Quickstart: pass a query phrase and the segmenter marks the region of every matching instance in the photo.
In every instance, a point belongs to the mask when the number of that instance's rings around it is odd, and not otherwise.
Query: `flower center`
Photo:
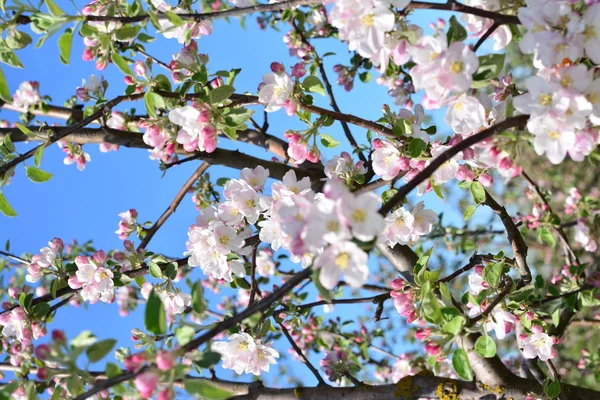
[[[227,245],[228,244],[230,240],[229,237],[225,236],[221,236],[220,239],[220,243],[224,245]]]
[[[464,69],[464,64],[461,62],[455,61],[451,66],[451,68],[450,68],[453,73],[457,74],[463,71]]]
[[[374,22],[374,15],[372,14],[367,14],[369,15],[365,15],[362,19],[362,24],[369,27],[373,26]]]
[[[561,86],[565,87],[565,88],[569,87],[572,83],[572,78],[569,76],[564,76],[560,81]]]
[[[560,133],[556,131],[550,131],[548,135],[552,140],[556,140],[560,137]]]
[[[256,206],[256,202],[252,199],[248,199],[250,200],[246,200],[245,205],[249,208],[255,208]]]
[[[350,258],[349,254],[344,252],[345,253],[339,253],[336,257],[335,261],[336,265],[337,266],[341,269],[345,269],[349,266],[349,262]]]
[[[326,227],[329,232],[335,232],[339,231],[340,227],[340,226],[339,222],[332,220],[331,220],[327,222]]]
[[[366,212],[360,209],[357,209],[353,211],[352,216],[353,220],[357,222],[364,222],[366,218]]]
[[[552,96],[550,94],[544,93],[546,94],[540,94],[539,99],[539,104],[543,106],[548,106],[551,104],[552,100]]]

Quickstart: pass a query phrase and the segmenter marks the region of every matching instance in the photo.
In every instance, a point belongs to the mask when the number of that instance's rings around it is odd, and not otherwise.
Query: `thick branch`
[[[524,286],[530,283],[532,279],[531,273],[526,260],[528,250],[525,242],[518,228],[504,207],[497,203],[486,190],[486,194],[484,203],[492,209],[500,218],[506,229],[508,240],[513,250],[515,256],[516,266],[521,276],[520,287]]]
[[[9,133],[13,142],[49,140],[49,136],[44,131],[49,130],[56,133],[56,137],[60,137],[65,141],[81,144],[109,143],[131,148],[152,149],[144,143],[142,134],[134,132],[116,130],[108,128],[80,128],[74,131],[69,127],[50,127],[42,128],[33,126],[29,128],[34,132],[44,132],[44,134],[33,138],[24,134],[17,128],[0,128],[0,139]],[[310,170],[292,167],[283,164],[261,159],[236,151],[217,149],[212,153],[201,152],[197,153],[188,153],[179,148],[178,153],[184,155],[193,155],[198,159],[204,160],[214,165],[221,165],[240,170],[246,167],[253,168],[259,165],[269,169],[271,178],[280,179],[292,168],[298,177],[308,176],[313,180],[318,181],[324,176],[322,172],[315,169]],[[255,136],[253,135],[246,135],[247,139]]]

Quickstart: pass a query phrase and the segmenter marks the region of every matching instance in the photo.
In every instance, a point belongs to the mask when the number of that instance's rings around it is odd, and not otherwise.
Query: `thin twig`
[[[325,386],[329,386],[323,379],[316,368],[312,364],[291,336],[289,332],[282,322],[283,321],[277,321],[283,333],[293,348],[303,361],[304,363],[312,373],[318,381],[318,385]]]
[[[291,23],[303,43],[311,50],[323,81],[330,105],[336,112],[341,113],[341,112],[334,95],[332,86],[329,80],[322,60],[313,45],[312,46],[302,30],[297,25],[293,19]],[[360,159],[362,161],[366,164],[368,160],[360,150],[358,144],[351,131],[346,121],[339,121],[346,137],[353,149]]]
[[[13,260],[28,266],[30,263],[31,262],[22,258],[9,253],[8,252],[0,251],[0,255],[5,256],[5,257]]]
[[[567,236],[561,226],[552,224],[552,226],[559,236],[565,255],[566,260],[568,264],[577,266],[580,265],[579,260],[573,249],[570,244]],[[520,175],[525,179],[534,191],[541,202],[545,205],[547,210],[550,214],[554,214],[551,205],[549,204],[540,188],[534,180],[523,170]]]
[[[210,163],[204,161],[200,166],[190,177],[184,184],[178,192],[175,197],[167,208],[154,224],[149,229],[145,230],[146,235],[137,248],[138,251],[145,248],[157,232],[175,211],[189,190],[194,184],[209,167]]]
[[[491,36],[500,25],[498,23],[494,22],[486,32],[480,38],[474,46],[472,51],[476,52],[480,46],[484,43],[487,38]]]
[[[256,280],[257,255],[257,252],[260,241],[253,245],[252,249],[251,272],[251,290],[249,295],[249,299],[248,306],[251,306],[254,302],[258,289],[258,284]]]

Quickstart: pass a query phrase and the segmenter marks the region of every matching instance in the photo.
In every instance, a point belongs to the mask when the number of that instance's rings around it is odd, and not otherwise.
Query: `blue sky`
[[[19,254],[25,252],[35,253],[55,236],[67,242],[74,238],[81,242],[91,239],[99,250],[121,249],[122,243],[114,233],[119,219],[117,214],[130,208],[138,209],[140,221],[154,221],[164,210],[198,164],[190,163],[169,170],[165,177],[144,150],[121,148],[118,152],[100,153],[94,144],[83,147],[92,160],[81,173],[76,167],[62,165],[63,154],[55,145],[46,150],[41,168],[54,174],[50,182],[43,184],[32,183],[25,177],[24,168],[20,167],[10,185],[4,189],[4,193],[19,215],[11,220],[0,216],[0,244],[10,238],[12,252]],[[271,61],[281,61],[288,67],[297,61],[289,58],[287,46],[281,40],[288,27],[282,27],[282,32],[260,31],[251,16],[246,22],[247,30],[242,30],[236,20],[215,22],[213,35],[197,40],[200,52],[210,54],[209,71],[242,67],[242,72],[236,80],[237,92],[255,92]],[[70,66],[60,64],[55,37],[47,41],[43,48],[35,50],[31,47],[18,53],[26,69],[20,70],[2,66],[13,94],[22,80],[38,80],[42,94],[52,96],[52,104],[60,104],[74,93],[77,86],[92,74],[101,74],[111,83],[107,98],[118,96],[123,89],[122,75],[113,64],[101,73],[95,70],[94,63],[81,61],[82,39],[75,37]],[[130,346],[129,332],[134,327],[143,328],[143,310],[134,313],[128,318],[119,318],[116,305],[97,304],[86,309],[69,307],[61,310],[49,328],[64,328],[71,339],[83,330],[91,330],[101,338],[118,338],[119,345]],[[357,80],[354,91],[347,93],[334,83],[334,89],[341,111],[374,120],[379,119],[382,103],[393,105],[384,88],[373,81],[366,85]],[[188,196],[151,242],[149,250],[177,257],[184,253],[188,225],[193,223],[197,212]],[[337,79],[331,67],[338,62],[348,64],[349,54],[345,44],[320,40],[314,42],[320,55],[331,50],[338,55],[326,58],[325,63],[331,82]],[[269,115],[269,133],[281,137],[286,129],[302,129],[302,123],[281,111]],[[423,197],[429,207],[437,211],[444,210],[446,223],[461,224],[461,213],[431,193]],[[149,53],[168,63],[172,54],[182,48],[176,41],[160,39],[146,47]],[[245,149],[258,157],[271,158],[266,151],[221,140],[220,147]],[[449,18],[449,13],[421,12],[412,20],[423,25],[440,17]],[[211,177],[237,177],[239,172],[221,167],[210,167]],[[297,361],[293,366],[294,375],[306,378],[306,384],[317,383]],[[352,126],[352,130],[359,143],[366,143],[366,130]],[[337,306],[335,312],[344,317],[355,316],[351,307]],[[340,125],[336,123],[326,132],[338,138],[344,138]],[[16,114],[4,111],[0,118],[14,120]],[[325,151],[326,159],[346,148]],[[143,105],[124,104],[119,110],[134,106],[143,111]],[[318,104],[329,108],[324,98],[317,98]],[[73,9],[66,2],[60,5],[68,12]],[[257,108],[257,121],[262,121],[262,111]],[[281,353],[286,353],[283,341],[278,347]],[[437,112],[433,116],[439,122],[443,114]],[[405,351],[406,347],[397,346],[397,352]],[[220,371],[219,376],[231,376]],[[317,365],[319,357],[312,357]],[[20,151],[28,146],[19,145]],[[162,73],[157,65],[155,71]],[[437,131],[450,132],[442,128]]]

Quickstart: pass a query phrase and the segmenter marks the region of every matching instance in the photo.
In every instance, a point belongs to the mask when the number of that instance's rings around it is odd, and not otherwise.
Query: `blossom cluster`
[[[221,354],[223,362],[222,367],[226,369],[233,369],[237,374],[250,373],[259,376],[263,371],[268,372],[271,364],[276,364],[280,354],[272,348],[263,344],[245,332],[241,332],[233,334],[228,337],[228,341],[220,341],[212,343],[211,350]]]
[[[191,306],[191,295],[181,292],[182,291],[171,292],[167,290],[161,290],[157,288],[149,282],[145,282],[141,288],[141,293],[144,299],[148,299],[152,290],[155,290],[161,300],[167,314],[170,319],[175,315],[183,313],[186,309]]]
[[[27,268],[26,281],[33,283],[38,282],[43,277],[45,273],[51,273],[56,272],[55,265],[56,262],[60,261],[64,247],[64,244],[62,240],[58,238],[54,238],[52,241],[48,242],[48,247],[40,248],[40,253],[33,256]]]
[[[104,302],[111,302],[114,297],[114,284],[113,279],[114,275],[112,271],[104,266],[106,259],[106,254],[102,251],[96,251],[92,257],[84,256],[76,256],[75,261],[77,268],[76,274],[68,279],[68,285],[73,289],[81,289],[80,294],[84,301],[88,301],[93,304],[99,301]]]
[[[118,214],[121,219],[118,225],[118,230],[114,232],[118,235],[120,240],[124,240],[128,238],[133,232],[135,232],[138,226],[137,217],[137,212],[134,208],[129,210]]]

